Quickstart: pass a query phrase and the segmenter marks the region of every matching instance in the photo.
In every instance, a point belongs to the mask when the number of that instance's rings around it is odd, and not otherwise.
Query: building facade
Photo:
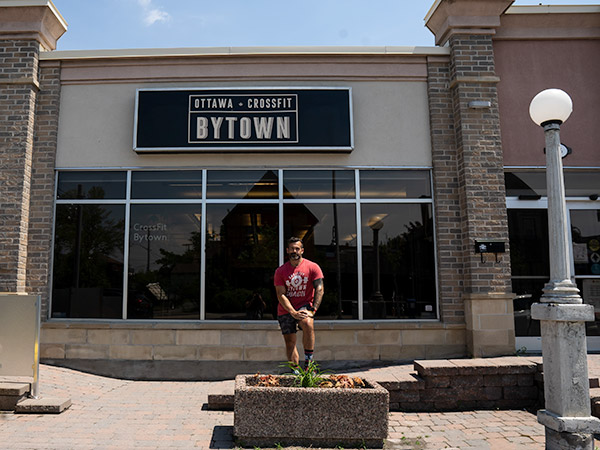
[[[429,358],[510,355],[520,346],[536,347],[536,325],[528,313],[549,276],[545,219],[543,134],[528,118],[528,103],[539,90],[556,86],[570,93],[576,106],[572,118],[562,127],[563,141],[572,151],[565,158],[576,279],[586,302],[596,302],[600,273],[598,265],[600,158],[596,143],[599,91],[594,81],[600,68],[600,7],[513,7],[510,1],[436,1],[425,20],[436,39],[436,47],[328,48],[232,48],[145,50],[53,51],[67,24],[50,1],[1,2],[0,43],[3,47],[0,108],[1,141],[0,291],[38,294],[43,298],[41,360],[113,375],[148,378],[216,378],[236,372],[275,366],[286,357],[275,317],[274,269],[284,261],[286,238],[295,234],[305,240],[306,256],[324,268],[326,295],[316,321],[317,338],[315,358],[329,365]]]

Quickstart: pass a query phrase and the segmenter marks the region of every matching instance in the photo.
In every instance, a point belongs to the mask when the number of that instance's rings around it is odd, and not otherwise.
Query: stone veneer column
[[[470,354],[475,357],[511,354],[515,349],[514,321],[512,303],[509,253],[499,254],[497,262],[494,255],[484,255],[484,260],[474,251],[475,241],[499,240],[505,243],[508,251],[508,233],[500,127],[496,86],[499,80],[494,71],[494,60],[492,37],[500,23],[499,15],[513,2],[506,0],[491,0],[484,2],[473,0],[441,0],[427,18],[427,26],[436,34],[436,43],[450,47],[450,57],[445,87],[441,88],[439,77],[432,77],[436,67],[430,61],[430,99],[436,204],[440,266],[445,273],[441,273],[443,320],[453,320],[457,291],[461,293],[467,329],[467,343]],[[436,124],[434,117],[438,110],[433,95],[447,95],[442,99],[444,111],[441,124]],[[474,108],[468,104],[473,101],[491,102],[489,107]],[[454,133],[454,149],[448,134],[450,127]]]
[[[3,57],[0,67],[0,88],[2,92],[0,99],[0,292],[26,292],[26,278],[32,173],[36,101],[39,89],[38,68],[40,50],[54,50],[57,38],[66,31],[66,24],[50,2],[42,4],[38,1],[25,0],[20,3],[11,2],[5,7],[0,2],[0,51]]]

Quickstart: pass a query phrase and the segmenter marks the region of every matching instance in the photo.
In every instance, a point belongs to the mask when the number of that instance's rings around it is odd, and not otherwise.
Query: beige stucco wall
[[[427,93],[425,81],[385,81],[351,82],[337,81],[317,82],[271,81],[264,83],[255,82],[197,83],[137,83],[71,84],[62,86],[58,137],[57,168],[95,167],[249,167],[264,166],[275,167],[300,166],[431,166],[431,155]],[[133,149],[133,139],[135,96],[137,88],[175,88],[227,87],[228,86],[275,86],[279,87],[314,86],[339,86],[352,88],[355,148],[351,153],[295,154],[137,154]]]

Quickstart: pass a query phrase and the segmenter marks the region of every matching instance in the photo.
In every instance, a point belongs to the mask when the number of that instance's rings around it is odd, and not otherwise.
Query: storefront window
[[[578,287],[583,298],[584,303],[594,305],[596,321],[586,323],[586,334],[593,336],[600,336],[600,209],[589,209],[583,210],[571,209],[570,214],[575,272]]]
[[[86,172],[61,172],[58,179],[57,199],[124,199],[126,191],[126,172],[96,171],[90,171]]]
[[[278,260],[278,206],[274,204],[263,204],[236,203],[232,204],[207,204],[206,271],[206,318],[226,320],[251,320],[274,319],[277,302],[274,294],[273,276]]]
[[[429,175],[428,171],[413,170],[409,171],[393,170],[361,170],[360,173],[361,198],[365,199],[382,198],[431,198],[431,189]]]
[[[199,319],[200,309],[201,209],[199,205],[155,204],[144,205],[136,204],[131,206],[129,238],[128,305],[128,319]]]
[[[123,258],[124,217],[125,209],[123,205],[91,204],[80,205],[74,204],[61,204],[56,206],[56,216],[54,254],[52,317],[57,318],[122,318],[123,284]]]
[[[319,318],[336,319],[358,319],[358,277],[357,262],[355,205],[351,204],[337,204],[289,204],[284,206],[284,237],[297,236],[303,240],[305,250],[304,257],[319,264],[325,277],[325,294],[319,312]]]
[[[143,320],[275,320],[277,303],[273,281],[274,270],[287,258],[284,250],[287,237],[298,236],[304,240],[305,257],[319,263],[325,275],[325,295],[318,316],[318,320],[367,319],[437,319],[437,308],[431,191],[429,170],[326,169],[196,170],[67,171],[58,173],[51,317],[119,318]]]
[[[265,171],[260,170],[252,170],[232,171],[209,171],[207,175],[207,198],[212,199],[278,199],[278,179],[276,171],[269,170]]]
[[[136,199],[198,199],[202,197],[202,171],[142,171],[132,173],[132,191],[131,198]]]
[[[436,318],[436,303],[435,274],[433,228],[431,205],[427,204],[362,204],[362,242],[364,318],[371,319],[415,318]]]
[[[507,197],[520,197],[526,199],[543,197],[547,196],[546,181],[546,173],[544,170],[536,171],[524,171],[516,170],[505,172],[505,179],[506,193]],[[600,177],[597,171],[573,170],[564,170],[564,175],[565,195],[568,197],[587,197],[600,195]]]
[[[288,199],[338,199],[355,198],[355,176],[354,171],[346,170],[316,170],[286,170],[284,173],[284,198]]]

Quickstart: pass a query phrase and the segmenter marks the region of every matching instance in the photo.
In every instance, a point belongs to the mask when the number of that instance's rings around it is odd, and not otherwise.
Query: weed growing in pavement
[[[527,352],[527,347],[525,346],[523,346],[516,350],[515,355],[517,356],[521,356],[526,354]]]

